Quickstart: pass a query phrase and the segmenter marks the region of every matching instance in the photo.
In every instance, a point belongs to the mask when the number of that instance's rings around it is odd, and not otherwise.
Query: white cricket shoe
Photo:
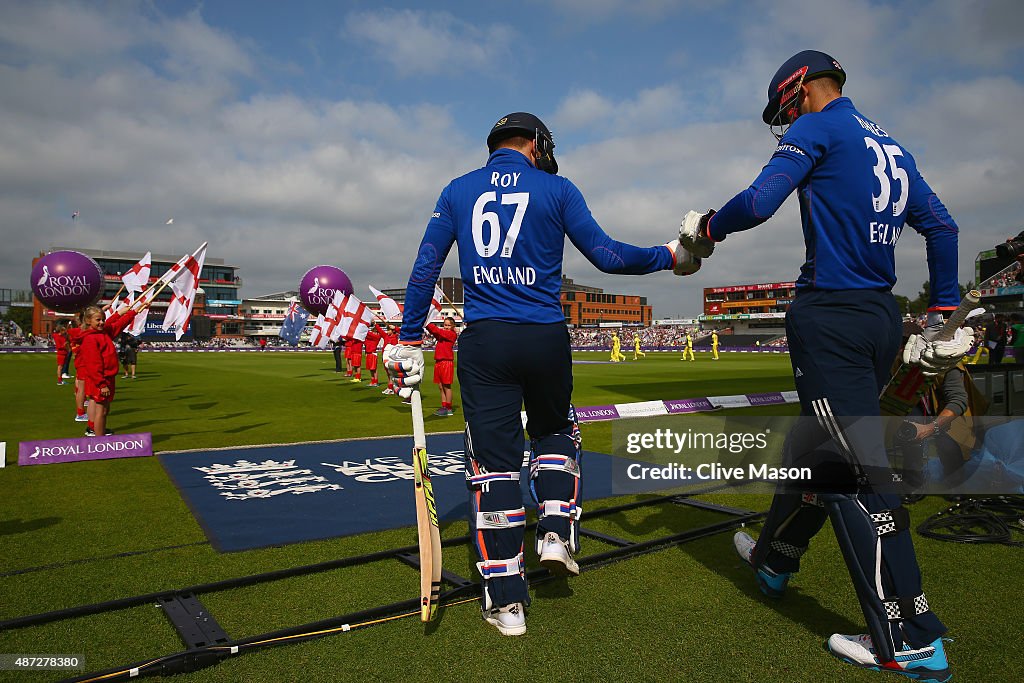
[[[564,541],[556,532],[547,532],[542,540],[539,555],[539,563],[550,571],[555,576],[578,576],[580,572],[578,564],[573,558],[570,550],[568,541]]]
[[[752,555],[757,542],[746,531],[737,531],[733,538],[734,547],[740,558],[754,569],[760,590],[767,596],[773,598],[779,598],[783,597],[792,574],[788,572],[776,572],[764,565],[755,569],[752,563]]]
[[[482,616],[487,623],[494,626],[503,636],[516,636],[526,634],[526,619],[524,606],[519,602],[482,611]]]
[[[952,678],[951,673],[941,637],[923,647],[915,648],[904,642],[902,650],[895,654],[895,662],[881,663],[877,657],[871,637],[865,634],[857,635],[834,634],[826,641],[829,652],[843,661],[861,668],[897,673],[924,683],[944,683]]]
[[[733,536],[734,547],[737,553],[747,564],[751,564],[752,554],[757,542],[747,533],[743,531],[737,531]]]

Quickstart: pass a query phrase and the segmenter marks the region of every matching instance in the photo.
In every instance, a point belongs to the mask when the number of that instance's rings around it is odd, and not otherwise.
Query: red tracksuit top
[[[390,345],[398,344],[398,333],[393,334],[388,332],[378,324],[375,324],[374,329],[384,343],[385,346]]]
[[[446,330],[433,323],[429,323],[426,328],[437,340],[434,355],[435,361],[454,361],[454,344],[457,338],[458,334],[455,330]]]
[[[376,354],[377,348],[383,336],[377,332],[376,326],[368,331],[364,342],[365,346],[365,350],[368,355],[372,355]]]
[[[113,388],[114,380],[119,372],[119,366],[116,348],[110,337],[106,334],[106,330],[98,331],[90,330],[83,330],[79,352],[76,357],[76,367],[88,385],[96,386],[97,391],[103,387]]]

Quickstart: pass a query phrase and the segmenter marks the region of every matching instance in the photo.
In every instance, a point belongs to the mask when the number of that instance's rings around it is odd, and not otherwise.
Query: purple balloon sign
[[[326,312],[337,290],[342,291],[344,295],[351,294],[353,290],[352,284],[348,276],[339,268],[327,265],[318,265],[307,271],[301,280],[299,286],[299,293],[301,302],[306,309],[314,314],[320,315]]]
[[[68,250],[51,252],[40,258],[33,267],[30,278],[32,290],[41,303],[52,310],[64,313],[75,313],[96,302],[102,294],[104,281],[102,271],[95,261],[82,253]]]

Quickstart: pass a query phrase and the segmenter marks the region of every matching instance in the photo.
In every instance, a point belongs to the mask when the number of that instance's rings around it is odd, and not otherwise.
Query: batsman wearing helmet
[[[897,672],[922,681],[947,681],[951,676],[941,637],[947,631],[926,600],[908,526],[909,516],[897,492],[875,485],[889,473],[881,429],[856,427],[876,420],[855,420],[855,416],[879,416],[879,396],[901,344],[901,318],[891,290],[896,281],[894,250],[905,224],[925,237],[931,284],[930,316],[935,320],[958,306],[957,263],[958,227],[918,170],[913,156],[882,127],[856,109],[851,100],[841,94],[847,75],[839,62],[823,52],[807,50],[787,60],[772,79],[763,118],[780,142],[771,158],[751,186],[728,201],[718,212],[689,212],[683,221],[679,239],[696,257],[707,258],[730,233],[750,229],[769,219],[794,190],[798,192],[806,254],[786,323],[791,359],[804,419],[790,436],[785,458],[820,457],[805,445],[816,441],[806,431],[816,431],[842,458],[850,486],[815,495],[779,488],[758,541],[741,531],[734,539],[737,551],[754,569],[763,593],[781,598],[811,538],[830,518],[865,616],[868,635],[831,635],[827,648],[841,660],[864,668]],[[935,374],[955,364],[969,348],[969,330],[959,330],[951,342],[912,340],[908,356]]]
[[[520,412],[525,405],[530,443],[529,478],[538,513],[536,546],[541,564],[557,574],[578,575],[579,567],[573,556],[579,548],[581,440],[573,405],[570,341],[559,299],[564,244],[566,236],[600,271],[636,275],[672,269],[681,275],[696,270],[696,264],[675,239],[665,245],[643,248],[612,240],[593,218],[578,188],[557,174],[553,139],[547,127],[534,115],[518,111],[495,122],[487,138],[489,156],[485,166],[456,179],[443,190],[428,223],[409,279],[399,344],[389,349],[386,366],[399,368],[403,377],[395,381],[406,388],[419,382],[424,370],[420,343],[434,285],[451,247],[457,243],[464,288],[466,330],[460,335],[458,372],[465,420],[466,477],[470,496],[470,522],[483,580],[483,618],[505,636],[526,633],[525,607],[529,602],[523,555],[526,518],[519,482],[524,458],[524,435]]]

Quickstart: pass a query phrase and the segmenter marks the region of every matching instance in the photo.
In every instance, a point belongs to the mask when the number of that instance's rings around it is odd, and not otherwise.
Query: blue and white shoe
[[[927,646],[916,648],[905,643],[893,662],[881,663],[876,656],[871,637],[864,634],[855,636],[838,634],[833,634],[827,642],[827,647],[831,654],[846,662],[855,666],[872,670],[894,672],[925,683],[944,683],[952,678],[941,637]]]
[[[77,415],[74,419],[74,421],[79,422],[88,422],[89,419],[86,413],[81,415]]]
[[[776,572],[765,566],[755,569],[756,576],[761,592],[767,596],[775,599],[783,597],[792,573],[786,572]],[[752,555],[756,542],[750,535],[743,531],[738,531],[733,538],[735,550],[742,560],[754,569],[751,563]]]

